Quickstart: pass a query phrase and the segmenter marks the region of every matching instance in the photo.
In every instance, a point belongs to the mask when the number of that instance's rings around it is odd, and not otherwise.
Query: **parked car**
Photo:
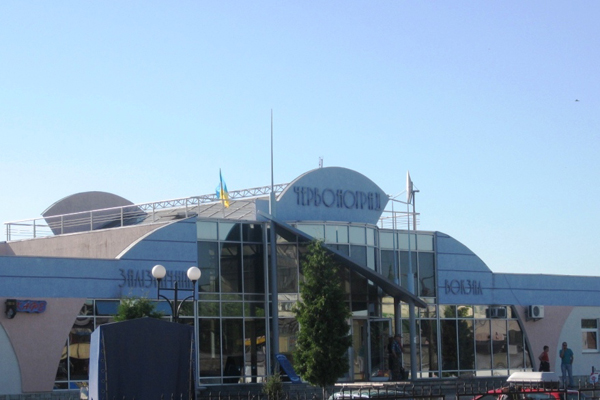
[[[474,397],[473,400],[585,400],[587,396],[575,390],[570,390],[560,389],[560,377],[554,372],[514,372],[507,380],[507,386],[489,391],[485,394]]]
[[[390,388],[351,388],[353,389],[342,390],[331,395],[328,400],[355,400],[368,399],[391,400],[397,399],[408,400],[412,400],[411,395],[406,393],[403,391]]]

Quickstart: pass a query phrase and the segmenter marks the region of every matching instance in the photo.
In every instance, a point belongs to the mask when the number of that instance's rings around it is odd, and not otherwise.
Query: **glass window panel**
[[[420,296],[425,297],[435,297],[436,295],[435,273],[434,266],[434,253],[426,253],[418,252],[419,270],[419,281],[418,292]]]
[[[367,267],[373,270],[375,270],[376,266],[376,261],[375,248],[373,247],[368,247],[366,248],[367,262]]]
[[[55,381],[64,381],[68,380],[69,372],[69,362],[68,358],[69,344],[67,340],[63,349],[56,376]]]
[[[437,315],[436,311],[438,307],[434,304],[430,304],[425,308],[424,309],[420,308],[418,309],[419,311],[419,315],[423,318],[435,318]]]
[[[350,249],[349,245],[342,245],[339,244],[335,245],[328,245],[328,247],[333,249],[340,253],[341,254],[347,257],[349,257],[349,253]]]
[[[219,222],[219,239],[229,241],[240,241],[240,224],[236,223],[224,222]]]
[[[242,276],[241,253],[241,245],[238,243],[221,243],[221,288],[222,292],[231,292],[242,293]]]
[[[458,317],[461,318],[473,318],[473,306],[467,305],[458,305],[457,308]]]
[[[222,305],[222,316],[227,317],[242,317],[243,315],[243,303],[241,302],[222,302],[221,307]]]
[[[508,352],[510,367],[512,369],[517,369],[524,368],[524,344],[522,331],[517,321],[513,320],[514,321],[508,321]]]
[[[245,310],[244,310],[246,318],[247,317],[265,317],[265,308],[264,303],[254,302],[248,302],[244,303],[244,305]]]
[[[476,320],[475,329],[475,344],[477,359],[477,369],[491,369],[492,365],[491,361],[491,354],[490,325],[490,320]]]
[[[119,301],[112,301],[96,300],[95,304],[96,310],[95,315],[104,316],[112,316],[117,314],[118,307],[119,305]]]
[[[180,302],[180,300],[178,301],[179,305],[179,312],[178,316],[181,317],[193,317],[194,313],[194,302],[190,299],[184,302]],[[193,318],[191,321],[193,322]]]
[[[245,382],[252,383],[262,382],[262,377],[267,376],[266,363],[266,332],[265,321],[261,319],[245,320],[245,332],[244,347],[245,361],[243,374],[245,378]]]
[[[416,249],[416,235],[414,234],[409,235],[408,233],[400,233],[398,238],[399,242],[399,249],[404,250],[409,250],[409,244],[410,244],[410,250],[413,251]],[[409,243],[409,239],[410,239],[410,243]]]
[[[293,308],[296,303],[295,301],[282,300],[281,297],[278,303],[278,311],[279,317],[284,318],[292,318],[295,316],[293,312]]]
[[[263,225],[258,223],[253,223],[251,224],[242,224],[243,236],[243,242],[252,242],[263,243]]]
[[[433,320],[421,320],[420,323],[420,347],[421,351],[420,353],[421,369],[423,372],[430,371],[438,371],[437,344],[438,343],[437,336],[437,321]]]
[[[68,358],[69,362],[68,367],[70,380],[89,380],[89,370],[88,372],[90,353],[90,343],[91,335],[94,329],[94,323],[93,318],[90,317],[86,318],[77,318],[70,332],[68,342]]]
[[[197,239],[200,240],[204,239],[207,240],[217,240],[217,223],[215,222],[198,221],[196,224],[197,230]]]
[[[201,270],[201,275],[198,286],[199,288],[199,292],[219,292],[219,267],[218,242],[198,242],[198,265]]]
[[[244,292],[249,293],[265,293],[265,288],[264,284],[265,278],[264,269],[265,271],[263,252],[263,245],[243,245],[243,259],[244,281]]]
[[[198,303],[198,316],[202,317],[206,317],[219,316],[220,314],[220,303],[216,302],[200,301]]]
[[[374,246],[375,244],[375,235],[376,231],[374,229],[370,228],[366,228],[366,244],[370,246]]]
[[[350,256],[351,260],[358,264],[362,266],[366,266],[367,264],[367,256],[366,247],[364,246],[351,245],[351,254]]]
[[[156,309],[155,307],[155,309],[163,315],[166,316],[171,316],[172,314],[172,309],[170,303],[166,301],[160,301],[155,302]]]
[[[285,229],[276,227],[276,242],[279,243],[285,243],[289,242],[292,243],[296,243],[297,239],[296,235],[292,233]],[[269,235],[269,239],[270,241],[270,237]]]
[[[93,315],[94,308],[93,307],[93,300],[86,300],[79,313],[79,315]]]
[[[409,307],[408,305],[403,303],[402,305],[401,303],[401,317],[407,319],[405,318],[409,318],[409,314],[410,312]]]
[[[324,232],[324,226],[319,224],[320,225],[314,224],[297,224],[296,228],[316,239],[323,240],[324,240],[325,237]]]
[[[434,250],[433,243],[433,236],[431,235],[421,235],[423,234],[417,235],[417,237],[418,251],[432,251]]]
[[[441,305],[439,306],[440,316],[442,318],[456,318],[456,306],[452,305]]]
[[[590,329],[593,328],[593,329],[597,328],[597,320],[595,319],[582,319],[581,323],[581,327]]]
[[[584,332],[583,335],[583,349],[586,350],[596,350],[598,349],[597,340],[597,332]]]
[[[486,314],[487,306],[486,306],[477,305],[473,307],[473,314],[474,318],[486,318]]]
[[[351,244],[360,244],[364,245],[366,243],[365,234],[365,229],[364,227],[360,227],[350,226],[349,229],[349,240]]]
[[[297,338],[297,333],[299,329],[298,323],[295,319],[291,318],[279,318],[279,330],[280,344],[279,349],[281,354],[284,354],[293,365],[293,354],[295,350],[296,346]]]
[[[457,331],[456,320],[440,320],[441,334],[441,340],[442,370],[456,370],[458,367],[457,336]]]
[[[277,245],[277,253],[278,289],[279,293],[298,293],[298,270],[297,247],[294,245]]]
[[[475,367],[474,362],[473,339],[473,320],[458,319],[457,321],[459,352],[459,370],[473,370]]]
[[[349,243],[349,237],[348,226],[344,225],[342,226],[337,226],[337,231],[338,243]]]
[[[221,332],[219,319],[215,318],[213,319],[199,319],[198,323],[199,341],[199,353],[200,375],[202,382],[208,382],[202,380],[202,378],[221,377]]]
[[[408,288],[409,257],[408,256],[409,252],[405,251],[400,251],[400,261],[401,283],[402,287],[408,290]],[[415,289],[418,288],[417,281],[417,253],[413,251],[414,252],[410,252],[411,256],[411,265],[414,276],[414,281],[413,286]]]
[[[508,347],[507,340],[507,321],[503,319],[493,319],[491,323],[492,354],[493,358],[492,364],[494,369],[508,369],[508,356],[507,351]]]
[[[394,256],[394,251],[390,250],[381,250],[380,255],[381,253],[381,274],[387,277],[387,279],[393,282],[400,282],[397,278],[397,270],[398,260]]]
[[[389,232],[384,232],[380,231],[379,236],[380,249],[393,249],[398,247],[394,246],[393,235],[393,233]]]
[[[348,226],[329,225],[325,225],[325,241],[329,243],[348,243]]]

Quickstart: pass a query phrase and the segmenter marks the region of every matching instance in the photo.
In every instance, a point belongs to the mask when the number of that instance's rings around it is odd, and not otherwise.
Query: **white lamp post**
[[[194,309],[196,306],[196,282],[201,278],[201,272],[199,268],[195,266],[190,267],[187,272],[187,277],[192,282],[193,288],[191,289],[179,289],[177,280],[175,280],[173,288],[162,288],[162,290],[170,290],[174,291],[174,299],[172,301],[160,293],[161,289],[160,284],[161,280],[166,276],[166,268],[161,265],[155,265],[152,269],[152,275],[157,281],[157,299],[164,298],[168,303],[172,312],[172,322],[179,322],[179,314],[181,306],[184,302],[190,298],[193,298],[194,302]],[[193,294],[185,298],[178,304],[178,290],[192,291]]]

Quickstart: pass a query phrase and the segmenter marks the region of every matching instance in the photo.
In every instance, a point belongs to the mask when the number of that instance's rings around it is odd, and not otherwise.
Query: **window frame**
[[[599,344],[599,340],[598,318],[582,318],[581,321],[582,343],[582,353],[600,353]],[[595,334],[595,348],[591,348],[587,347],[587,349],[584,345],[586,342],[583,336],[589,334],[587,333],[591,333]],[[584,321],[594,321],[595,327],[584,327]]]

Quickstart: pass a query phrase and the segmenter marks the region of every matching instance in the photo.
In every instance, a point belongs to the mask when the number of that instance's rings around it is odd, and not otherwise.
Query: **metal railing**
[[[205,195],[174,199],[80,212],[8,222],[5,223],[7,241],[34,238],[45,237],[73,232],[119,227],[133,224],[139,219],[149,219],[154,223],[157,219],[157,212],[171,209],[181,209],[183,218],[192,216],[193,210],[204,204],[215,203],[221,201],[216,194]],[[271,193],[271,186],[261,187],[227,192],[231,201],[264,196]],[[286,188],[288,184],[273,185],[274,194],[279,194]]]
[[[152,222],[156,222],[158,211],[181,209],[182,217],[186,218],[193,215],[194,209],[198,210],[201,205],[221,202],[216,193],[205,195],[174,199],[80,212],[8,222],[4,223],[7,242],[8,241],[53,236],[67,233],[119,227],[127,225],[133,225],[143,219],[148,219]],[[413,216],[412,212],[402,211],[391,211],[386,209],[383,212],[378,224],[380,228],[395,229],[407,228],[407,217]],[[261,197],[271,193],[271,186],[265,186],[228,192],[230,201]],[[281,194],[289,184],[278,184],[273,186],[274,194]]]

